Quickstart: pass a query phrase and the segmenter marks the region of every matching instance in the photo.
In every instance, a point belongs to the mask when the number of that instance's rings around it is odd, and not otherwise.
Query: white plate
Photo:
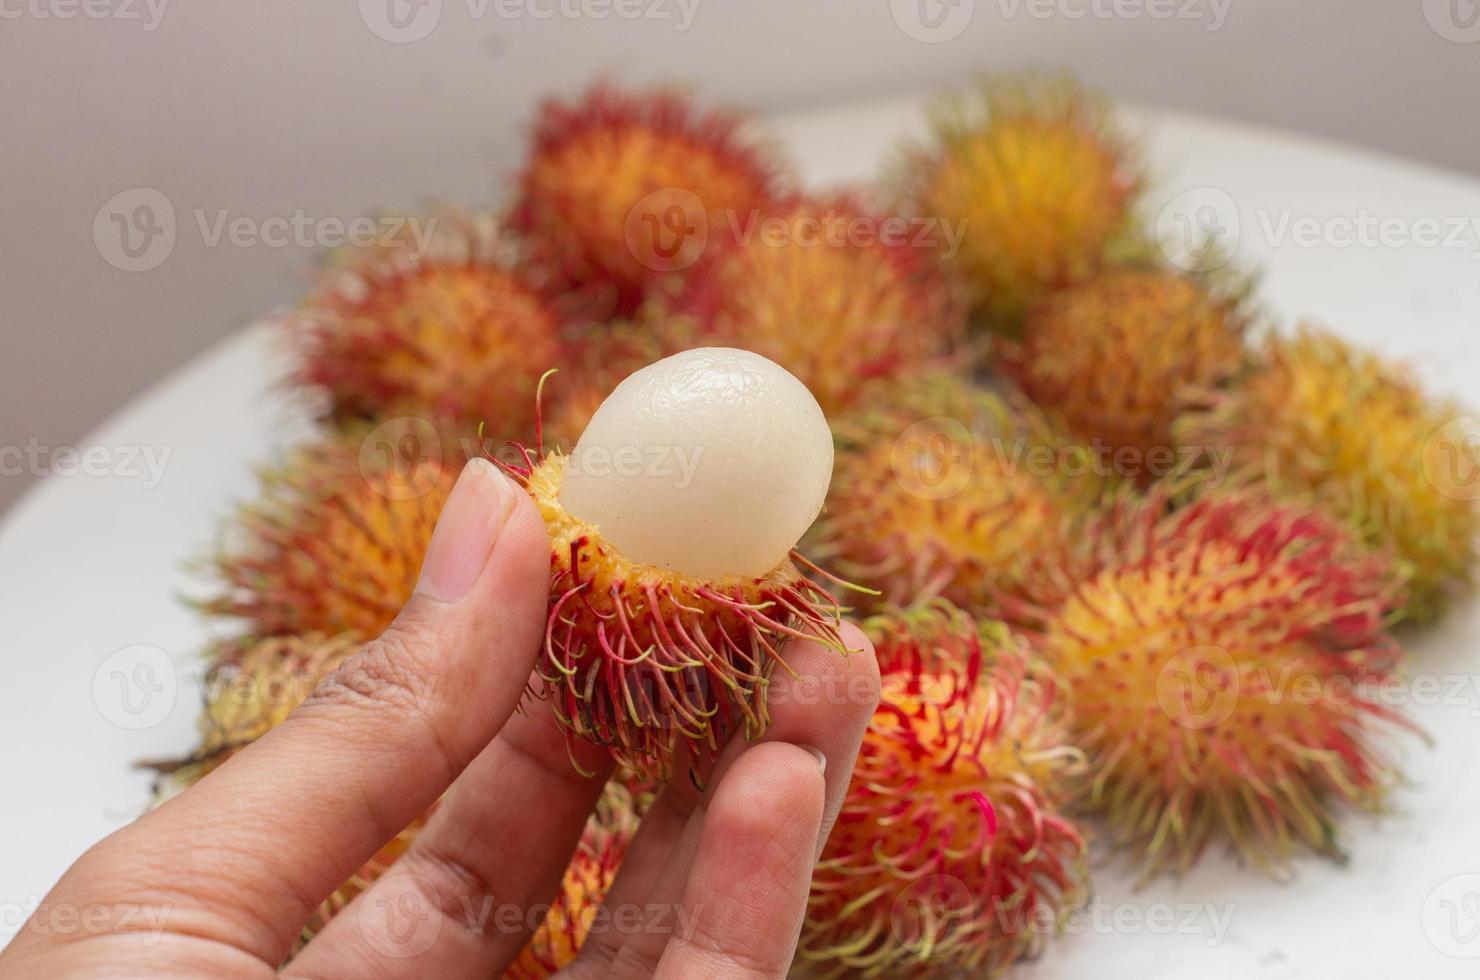
[[[198,656],[208,627],[175,598],[200,586],[184,566],[208,550],[219,518],[255,488],[251,469],[308,432],[302,412],[273,386],[282,369],[267,335],[252,329],[221,345],[134,402],[80,445],[107,447],[112,475],[49,477],[18,505],[0,528],[0,620],[4,645],[0,713],[5,735],[0,766],[0,941],[14,933],[28,909],[82,850],[141,811],[148,799],[149,778],[129,767],[135,759],[183,752],[193,744]],[[1302,858],[1293,883],[1274,882],[1211,852],[1189,877],[1134,890],[1127,874],[1112,866],[1097,870],[1095,906],[1021,976],[1375,977],[1470,976],[1480,969],[1480,776],[1480,696],[1472,673],[1480,663],[1480,611],[1469,603],[1413,644],[1412,671],[1439,677],[1440,691],[1408,710],[1437,740],[1431,751],[1412,739],[1395,742],[1413,784],[1397,794],[1391,817],[1348,821],[1349,867]],[[1134,114],[1159,179],[1148,213],[1221,213],[1225,230],[1238,218],[1237,254],[1266,268],[1263,296],[1285,318],[1315,315],[1355,340],[1412,360],[1430,386],[1475,403],[1480,366],[1480,234],[1466,220],[1480,217],[1480,184],[1420,166],[1284,134],[1169,114]],[[859,181],[871,178],[902,136],[919,131],[918,99],[899,99],[778,118],[773,128],[809,180]],[[1365,218],[1387,239],[1384,245],[1342,244]],[[159,480],[150,479],[144,451],[165,462]],[[450,198],[480,196],[470,187],[449,189]]]

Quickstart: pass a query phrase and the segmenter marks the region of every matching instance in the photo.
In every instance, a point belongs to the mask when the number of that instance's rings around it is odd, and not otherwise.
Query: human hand
[[[548,711],[516,712],[543,639],[549,572],[548,539],[532,500],[483,459],[465,468],[432,537],[416,593],[393,625],[329,676],[291,716],[182,794],[92,847],[69,869],[0,958],[0,976],[262,976],[388,978],[498,976],[529,939],[532,918],[490,916],[491,908],[531,909],[549,901],[612,765],[604,749],[578,745],[576,760],[596,777],[578,775]],[[700,792],[682,775],[661,790],[631,844],[605,904],[612,909],[669,910],[664,927],[594,931],[564,977],[782,977],[788,969],[803,917],[811,870],[840,807],[880,683],[867,639],[849,626],[847,658],[809,642],[792,642],[772,684],[773,723],[761,740],[726,745]],[[321,903],[396,834],[440,799],[441,803],[405,855],[282,968],[304,923]],[[117,927],[63,932],[32,927],[42,909],[97,910]]]

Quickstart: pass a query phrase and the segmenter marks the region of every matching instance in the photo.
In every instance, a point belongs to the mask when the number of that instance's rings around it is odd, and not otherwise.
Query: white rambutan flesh
[[[560,492],[560,503],[570,514],[596,526],[626,559],[697,577],[763,576],[783,561],[819,513],[833,472],[833,442],[824,415],[809,390],[783,367],[755,353],[731,348],[698,348],[657,361],[626,378],[600,406],[573,450]]]

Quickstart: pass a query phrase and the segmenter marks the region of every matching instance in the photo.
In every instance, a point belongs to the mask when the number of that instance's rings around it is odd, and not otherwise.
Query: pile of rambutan
[[[843,654],[840,595],[865,619],[885,683],[834,831],[817,866],[795,967],[803,977],[982,976],[1037,953],[1087,893],[1091,850],[1119,852],[1145,875],[1185,872],[1212,845],[1259,869],[1286,873],[1303,852],[1344,856],[1342,822],[1351,811],[1380,811],[1400,775],[1390,736],[1412,727],[1384,693],[1403,664],[1394,624],[1436,620],[1470,584],[1480,523],[1480,463],[1472,417],[1424,390],[1407,370],[1324,331],[1279,331],[1254,313],[1252,275],[1188,270],[1158,253],[1135,208],[1149,179],[1112,106],[1065,77],[995,78],[935,107],[926,139],[903,149],[878,187],[802,188],[751,120],[666,89],[630,92],[608,82],[539,108],[527,157],[500,213],[440,211],[408,221],[415,232],[329,255],[306,299],[278,323],[296,359],[290,380],[319,414],[321,434],[263,472],[260,497],[238,509],[206,566],[217,586],[199,605],[231,633],[211,648],[200,746],[161,768],[171,789],[194,781],[287,716],[324,674],[388,624],[412,592],[433,527],[463,462],[492,454],[534,497],[552,537],[549,624],[526,710],[549,711],[569,738],[603,745],[634,779],[684,778],[673,765],[766,730],[768,684],[792,637],[817,637]],[[767,569],[706,575],[624,553],[616,531],[572,514],[565,491],[580,439],[609,395],[644,366],[694,348],[738,348],[776,361],[811,390],[822,450],[830,428],[836,468],[820,517],[800,546]],[[602,795],[543,925],[506,975],[546,977],[574,959],[642,815],[640,801],[617,780]],[[403,852],[421,821],[394,840],[305,925],[306,938]],[[927,221],[943,232],[924,246],[912,233]]]

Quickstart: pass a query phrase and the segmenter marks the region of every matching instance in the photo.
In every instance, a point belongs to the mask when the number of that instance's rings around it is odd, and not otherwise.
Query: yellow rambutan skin
[[[752,350],[780,363],[806,384],[830,418],[859,402],[873,382],[909,377],[941,363],[957,347],[964,333],[964,311],[934,265],[933,256],[913,246],[902,218],[872,215],[844,196],[795,200],[762,218],[766,224],[751,228],[746,238],[720,250],[689,282],[677,305],[678,312],[697,317],[709,343]]]
[[[1452,401],[1430,397],[1407,370],[1324,331],[1307,327],[1289,336],[1270,335],[1258,355],[1258,363],[1233,393],[1213,398],[1204,409],[1188,413],[1177,425],[1182,440],[1234,450],[1234,476],[1313,501],[1347,522],[1368,546],[1392,554],[1407,585],[1401,612],[1420,621],[1434,617],[1472,580],[1480,522],[1480,455],[1474,451],[1473,427],[1463,409]]]
[[[1140,181],[1125,145],[1102,106],[1074,83],[1061,79],[1027,78],[989,82],[975,98],[954,99],[937,113],[932,147],[912,158],[905,182],[909,213],[958,223],[964,234],[957,254],[945,258],[969,291],[973,308],[982,324],[1011,332],[1029,305],[1046,291],[1085,279],[1100,269],[1117,238],[1126,231]]]
[[[550,101],[541,108],[510,223],[524,237],[532,264],[558,288],[584,298],[593,318],[631,315],[666,275],[683,273],[700,260],[708,243],[732,223],[766,207],[775,194],[776,173],[760,152],[740,135],[740,118],[723,112],[705,111],[674,92],[637,93],[597,84],[573,105]]]
[[[1113,462],[1116,453],[1132,452],[1140,475],[1159,468],[1148,460],[1153,452],[1172,460],[1176,449],[1172,425],[1190,398],[1222,385],[1239,370],[1243,357],[1243,321],[1232,301],[1216,296],[1206,285],[1169,270],[1147,267],[1118,267],[1038,300],[1028,311],[1020,344],[1008,344],[1003,363],[1008,373],[1039,407],[1062,418],[1072,433]]]
[[[558,721],[570,736],[608,746],[617,762],[646,777],[667,779],[677,749],[685,745],[700,756],[715,749],[724,731],[755,737],[769,726],[766,693],[771,668],[784,661],[780,647],[790,637],[811,637],[846,653],[841,636],[841,611],[830,594],[804,577],[788,559],[764,576],[700,579],[625,559],[594,526],[568,513],[558,497],[568,457],[553,451],[542,460],[510,471],[525,484],[544,518],[551,542],[551,601],[544,652],[535,665]]]
[[[353,632],[366,637],[376,636],[389,625],[414,590],[424,553],[458,471],[438,456],[384,459],[379,434],[331,436],[292,455],[279,470],[265,474],[263,497],[242,510],[212,566],[222,592],[203,604],[210,613],[243,619],[252,636]]]
[[[816,868],[797,958],[807,976],[986,976],[1037,950],[1082,896],[1085,878],[1083,838],[1056,809],[1078,760],[1062,742],[1065,730],[1050,678],[1032,665],[1026,646],[999,623],[977,622],[946,603],[871,618],[864,624],[880,656],[884,693],[862,746],[842,811]]]
[[[1379,695],[1401,653],[1382,625],[1390,584],[1386,562],[1361,548],[1338,523],[1314,511],[1271,503],[1257,494],[1213,492],[1169,514],[1165,495],[1127,502],[1088,522],[1070,545],[1042,557],[1036,581],[1039,621],[1035,647],[1064,680],[1072,711],[1073,740],[1091,762],[1083,802],[1107,819],[1112,836],[1151,872],[1187,869],[1210,840],[1221,836],[1245,861],[1274,871],[1286,866],[1296,845],[1339,856],[1336,821],[1339,805],[1377,810],[1396,775],[1374,746],[1376,728],[1396,720]]]
[[[475,432],[481,423],[501,439],[526,431],[531,423],[534,387],[544,370],[561,365],[565,355],[560,322],[553,308],[511,264],[486,229],[457,225],[453,216],[441,216],[447,224],[424,256],[407,254],[405,243],[396,248],[378,246],[341,256],[322,275],[315,291],[285,322],[298,353],[294,381],[323,392],[336,419],[419,416],[462,431]]]

